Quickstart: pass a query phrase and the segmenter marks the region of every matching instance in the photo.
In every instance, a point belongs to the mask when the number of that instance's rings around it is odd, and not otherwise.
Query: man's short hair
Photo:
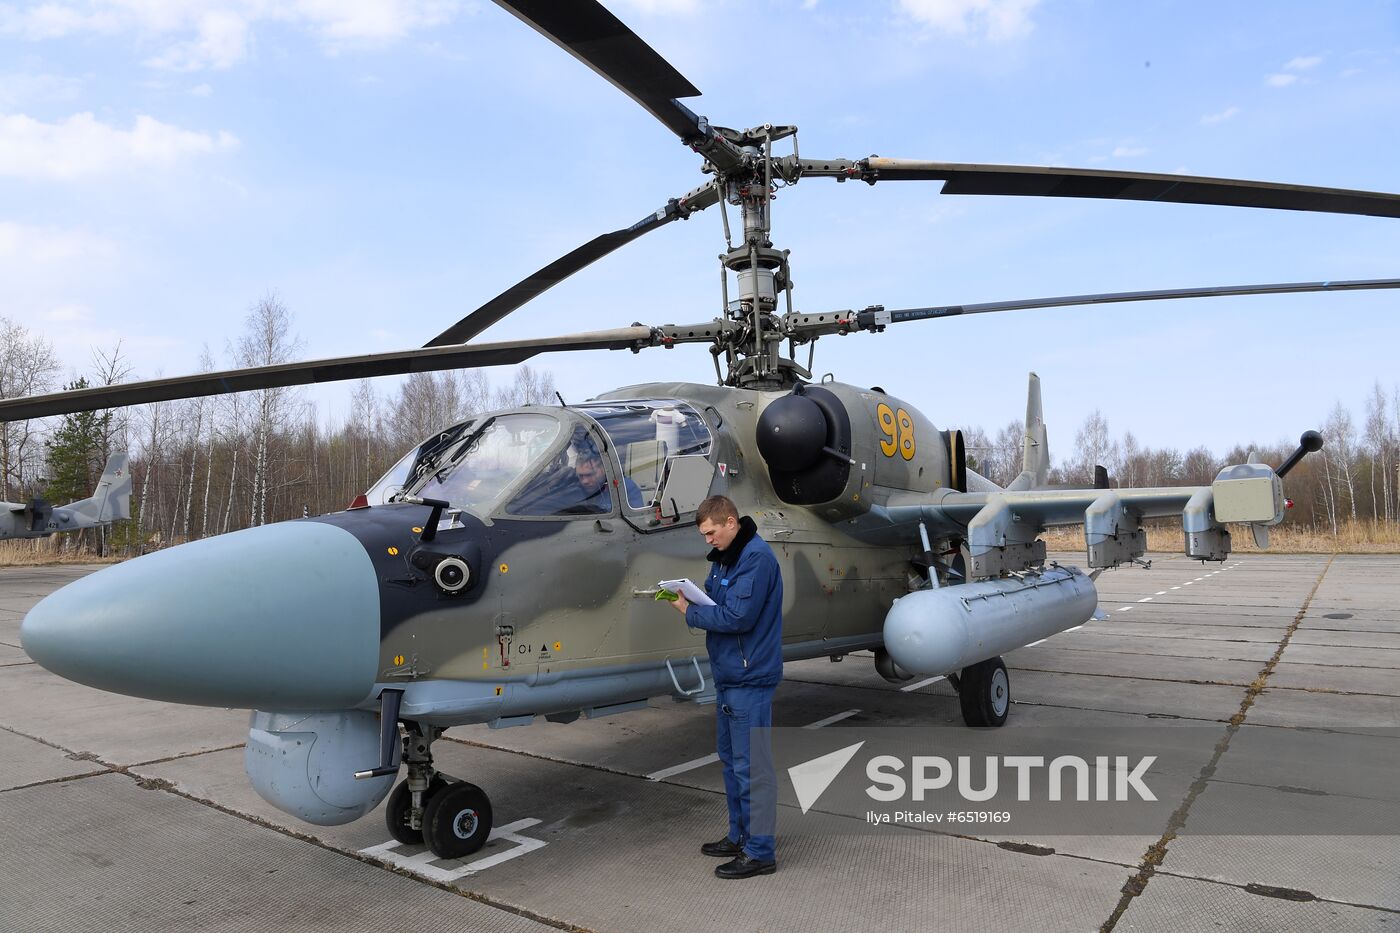
[[[739,520],[739,512],[734,502],[724,495],[716,495],[703,500],[697,510],[697,525],[709,521],[719,524],[725,524],[729,517]]]

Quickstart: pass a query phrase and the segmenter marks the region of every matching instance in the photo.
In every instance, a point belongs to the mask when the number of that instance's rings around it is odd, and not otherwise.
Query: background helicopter
[[[474,785],[436,781],[429,748],[442,727],[466,721],[513,725],[542,714],[558,719],[622,711],[657,694],[703,697],[707,680],[692,636],[657,623],[648,587],[703,551],[688,523],[706,491],[728,490],[781,548],[794,595],[787,650],[792,659],[877,647],[885,676],[961,671],[965,717],[973,724],[998,724],[1009,699],[999,652],[1085,620],[1096,602],[1088,578],[1067,569],[1045,569],[1036,536],[1045,525],[1085,522],[1091,567],[1113,566],[1141,555],[1143,517],[1183,514],[1188,555],[1220,560],[1229,549],[1223,521],[1264,527],[1282,518],[1279,474],[1260,464],[1239,465],[1201,489],[1042,491],[1047,444],[1035,380],[1028,399],[1025,473],[1005,493],[988,487],[966,469],[956,432],[940,432],[917,411],[880,389],[813,382],[796,349],[824,336],[880,332],[898,323],[1020,308],[1223,294],[1396,287],[1396,279],[1133,293],[899,310],[795,311],[788,256],[770,242],[772,187],[806,177],[877,182],[943,180],[947,192],[1173,201],[1398,216],[1400,199],[1392,195],[1117,172],[782,155],[794,128],[717,129],[676,101],[694,89],[600,6],[518,4],[515,11],[613,81],[704,157],[714,178],[627,227],[586,244],[444,331],[429,349],[130,384],[0,404],[3,417],[23,417],[245,389],[438,368],[518,362],[539,352],[710,344],[721,386],[655,385],[611,392],[589,405],[495,413],[449,429],[409,459],[401,504],[269,527],[189,545],[105,571],[50,597],[25,620],[25,647],[50,669],[94,685],[168,700],[259,708],[248,745],[249,773],[259,791],[283,809],[319,823],[354,819],[379,803],[398,769],[395,723],[403,720],[409,779],[390,800],[390,831],[406,842],[421,833],[439,856],[465,854],[483,842],[491,824],[489,800]],[[601,256],[674,220],[723,204],[739,208],[726,255],[725,317],[688,325],[641,326],[548,339],[460,345],[525,301]],[[589,449],[605,455],[612,492],[606,510],[579,510],[554,498]],[[954,605],[996,593],[1025,603],[1035,622],[1016,626],[990,614],[952,638]],[[207,618],[196,634],[184,622],[196,604]],[[642,496],[639,509],[625,493],[629,479]]]
[[[127,453],[114,453],[109,457],[92,496],[66,505],[56,506],[37,498],[28,503],[0,502],[0,539],[45,537],[54,533],[95,527],[130,518],[131,479]]]

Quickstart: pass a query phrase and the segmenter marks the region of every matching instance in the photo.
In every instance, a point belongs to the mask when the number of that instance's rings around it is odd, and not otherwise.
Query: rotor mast
[[[796,181],[796,175],[787,176],[772,158],[772,144],[791,135],[795,141],[796,127],[766,125],[739,132],[720,127],[711,128],[736,149],[742,158],[724,168],[710,160],[703,170],[715,173],[723,204],[739,207],[741,238],[736,244],[732,237],[727,212],[723,212],[727,251],[720,255],[723,298],[723,331],[728,338],[717,341],[713,353],[725,355],[728,371],[722,382],[727,385],[754,388],[782,388],[811,375],[806,369],[780,354],[785,329],[778,315],[779,295],[784,296],[788,313],[792,311],[792,283],[787,251],[774,248],[772,240],[772,209],[776,180]],[[730,272],[737,282],[737,297],[730,298]]]

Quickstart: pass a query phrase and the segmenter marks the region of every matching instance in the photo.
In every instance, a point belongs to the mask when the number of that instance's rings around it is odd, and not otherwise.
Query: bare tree
[[[270,292],[254,304],[245,320],[245,333],[235,344],[235,358],[241,367],[250,367],[274,365],[291,361],[301,349],[301,344],[291,333],[291,314],[275,293]],[[253,394],[253,429],[255,448],[252,458],[252,499],[250,511],[250,525],[259,525],[267,522],[267,502],[270,478],[269,445],[274,433],[285,429],[293,419],[293,412],[300,402],[298,394],[287,388],[260,389]]]
[[[1070,477],[1071,482],[1093,483],[1095,465],[1105,465],[1117,459],[1117,445],[1110,435],[1108,423],[1099,409],[1095,409],[1076,434],[1075,441],[1076,456]]]
[[[27,329],[0,315],[0,398],[11,398],[43,393],[54,387],[59,364],[51,344],[41,336],[31,336]],[[0,423],[0,499],[18,498],[36,491],[32,487],[42,460],[41,423],[29,420]]]

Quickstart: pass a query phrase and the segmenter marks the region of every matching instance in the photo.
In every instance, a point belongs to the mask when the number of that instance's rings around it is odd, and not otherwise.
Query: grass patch
[[[1330,528],[1317,528],[1284,524],[1270,528],[1270,545],[1266,553],[1363,553],[1386,554],[1400,553],[1400,524],[1368,521],[1349,521],[1339,526],[1338,533],[1333,535]],[[1184,534],[1179,524],[1154,524],[1147,525],[1147,548],[1149,552],[1181,552],[1184,548]],[[1052,529],[1041,536],[1050,550],[1083,550],[1085,546],[1082,527]],[[1232,550],[1238,553],[1260,553],[1249,530],[1243,526],[1230,526]]]
[[[62,535],[54,535],[47,538],[24,539],[0,541],[0,566],[35,566],[57,564],[68,564],[117,563],[123,558],[119,556],[98,557],[94,550],[84,547],[78,547],[66,541]]]

